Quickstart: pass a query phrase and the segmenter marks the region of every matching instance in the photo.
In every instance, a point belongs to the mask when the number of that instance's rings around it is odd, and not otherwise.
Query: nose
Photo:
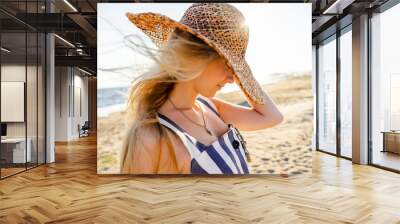
[[[231,74],[226,77],[226,81],[231,84],[234,82],[234,78],[232,74]]]

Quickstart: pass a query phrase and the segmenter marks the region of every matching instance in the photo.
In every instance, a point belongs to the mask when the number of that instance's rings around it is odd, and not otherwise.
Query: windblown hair
[[[153,67],[147,72],[135,79],[131,87],[128,99],[128,115],[131,120],[130,125],[122,146],[120,169],[120,173],[133,173],[135,165],[134,161],[141,158],[134,158],[136,147],[140,147],[139,142],[140,131],[150,127],[151,128],[158,131],[160,139],[158,140],[166,142],[170,152],[174,152],[165,127],[159,124],[156,115],[159,108],[165,103],[174,87],[175,83],[178,82],[191,80],[199,76],[204,69],[210,62],[219,57],[216,51],[210,47],[197,37],[185,31],[177,29],[172,33],[167,45],[155,51],[145,50],[146,54],[155,62]]]

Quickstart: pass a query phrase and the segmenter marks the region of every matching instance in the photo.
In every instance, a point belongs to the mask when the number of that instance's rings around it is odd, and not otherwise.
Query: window
[[[341,144],[340,148],[341,156],[352,158],[352,36],[351,27],[348,27],[351,29],[340,36],[340,123],[340,135],[341,135],[340,139]]]
[[[335,37],[331,37],[332,40],[319,46],[318,51],[318,95],[319,99],[318,106],[319,111],[318,124],[318,146],[320,150],[332,153],[336,153],[336,44]]]
[[[400,6],[399,4],[379,14],[375,14],[371,19],[372,61],[371,82],[371,115],[372,158],[372,164],[377,165],[396,170],[400,170],[400,133],[391,132],[396,130],[400,131],[400,102],[399,98],[400,90],[400,64],[398,61],[398,52],[400,52],[400,34],[398,31],[398,25],[400,22]]]
[[[2,138],[0,146],[0,178],[4,178],[41,164],[45,163],[45,62],[46,55],[45,50],[45,35],[31,27],[26,26],[23,22],[18,21],[6,14],[0,12],[0,16],[9,22],[0,24],[0,44],[1,48],[0,67],[1,96],[0,101],[0,113],[6,116],[1,117],[2,130]],[[37,13],[42,12],[43,8],[38,6],[44,5],[44,1],[36,1],[32,2],[18,2],[18,13]],[[13,6],[16,2],[1,2],[0,6]],[[15,101],[10,100],[10,96],[14,96]],[[10,109],[11,107],[20,109],[16,110]]]
[[[400,73],[398,74],[390,74],[390,125],[390,130],[392,130],[396,131],[400,130],[400,79]]]

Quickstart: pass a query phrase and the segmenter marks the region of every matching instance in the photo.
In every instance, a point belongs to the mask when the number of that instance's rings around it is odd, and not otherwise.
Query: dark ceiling
[[[306,1],[312,3],[313,12],[312,21],[312,30],[313,44],[316,44],[334,34],[339,30],[351,24],[353,17],[356,17],[363,13],[374,12],[381,6],[390,0],[312,0],[310,1]]]
[[[0,20],[2,35],[2,44],[7,43],[7,47],[14,50],[7,55],[7,60],[13,61],[14,58],[22,58],[18,56],[27,54],[28,61],[32,57],[30,53],[36,49],[36,41],[32,40],[36,35],[29,35],[30,32],[53,32],[57,35],[55,42],[56,65],[78,66],[94,74],[96,73],[97,58],[96,51],[96,26],[97,28],[96,6],[98,1],[92,0],[25,0],[0,0]],[[19,33],[27,31],[27,40],[28,44],[25,53],[25,36]],[[39,48],[43,47],[39,42]],[[67,40],[69,44],[62,40]]]
[[[18,47],[18,42],[25,40],[18,37],[17,32],[25,32],[26,29],[34,31],[45,32],[55,32],[60,38],[55,38],[56,50],[56,65],[60,65],[79,66],[95,73],[97,64],[96,53],[97,3],[144,2],[172,2],[170,1],[133,1],[103,0],[13,0],[0,0],[0,23],[3,37],[14,41],[14,47]],[[252,1],[237,1],[241,2],[298,3],[312,3],[312,35],[314,44],[335,33],[337,29],[345,26],[351,23],[352,17],[368,10],[373,10],[389,0],[306,0],[302,1],[292,0],[275,0],[266,1],[258,0]],[[174,1],[177,2],[195,2],[193,1]],[[32,45],[28,45],[28,53],[30,46],[34,46],[34,42]],[[70,43],[67,43],[61,39],[63,39]],[[340,19],[341,23],[337,23]],[[19,46],[23,46],[22,42]]]

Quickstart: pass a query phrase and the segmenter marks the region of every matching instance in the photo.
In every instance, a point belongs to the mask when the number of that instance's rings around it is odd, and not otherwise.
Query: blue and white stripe
[[[174,132],[181,140],[191,156],[191,174],[248,174],[249,172],[245,157],[244,150],[237,136],[237,130],[229,123],[229,130],[210,145],[205,145],[195,139],[173,121],[164,115],[158,113],[158,119],[160,123]],[[198,97],[197,101],[206,106],[219,116],[214,105],[206,99]],[[239,142],[239,146],[236,150],[232,144],[235,140]]]

